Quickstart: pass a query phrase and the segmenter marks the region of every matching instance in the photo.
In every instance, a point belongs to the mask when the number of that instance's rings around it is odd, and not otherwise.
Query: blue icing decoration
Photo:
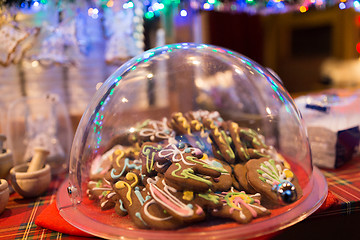
[[[123,175],[126,169],[126,167],[129,167],[129,169],[134,169],[141,170],[142,166],[143,165],[129,164],[129,158],[125,158],[124,166],[120,173],[118,174],[114,173],[116,172],[116,169],[113,168],[111,171],[111,176],[113,179],[117,179]]]
[[[190,153],[191,152],[190,148],[186,148],[185,151],[186,153]]]
[[[192,209],[193,209],[193,205],[192,204],[188,204],[187,206]]]
[[[121,211],[126,212],[128,211],[123,207],[123,203],[120,199],[119,201],[120,205],[120,207],[119,207]]]
[[[211,165],[218,168],[223,168],[223,166],[220,162],[214,161],[213,161]]]
[[[142,218],[140,213],[138,211],[137,213],[136,211],[135,216],[140,219],[145,226],[147,226],[146,222],[144,222],[144,220]]]
[[[141,194],[139,187],[135,187],[134,192],[138,199],[141,205],[145,204],[143,203],[145,202],[151,198],[150,194],[149,196],[148,194],[145,198],[145,200]]]

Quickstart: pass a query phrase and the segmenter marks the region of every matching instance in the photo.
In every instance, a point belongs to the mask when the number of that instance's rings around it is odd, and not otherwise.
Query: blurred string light
[[[305,13],[313,9],[322,9],[332,7],[337,7],[342,10],[352,8],[360,12],[360,0],[265,0],[267,1],[261,0],[143,0],[142,2],[144,6],[144,18],[149,19],[160,16],[162,12],[166,12],[169,10],[177,10],[177,14],[183,17],[188,17],[191,10],[197,11],[199,10],[208,11],[231,12],[241,12],[258,14],[267,14],[280,13],[294,11]],[[31,9],[35,11],[48,3],[48,0],[12,0],[0,1],[0,5],[14,5],[22,9]],[[104,7],[112,8],[117,0],[90,0],[96,7],[89,8],[88,15],[93,18],[100,18],[99,8]],[[128,0],[123,5],[124,10],[134,8],[134,4],[133,0]],[[73,2],[73,0],[57,0],[60,2]]]
[[[93,9],[92,7],[88,9],[88,15],[94,19],[97,19],[99,16],[99,9],[95,7]]]

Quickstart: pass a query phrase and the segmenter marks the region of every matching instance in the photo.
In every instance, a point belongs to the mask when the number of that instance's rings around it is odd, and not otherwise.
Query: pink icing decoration
[[[150,188],[151,194],[154,198],[155,199],[162,202],[164,204],[170,209],[180,215],[185,217],[194,215],[193,214],[193,210],[188,207],[184,204],[180,204],[174,201],[174,200],[171,195],[167,194],[161,190],[156,186],[153,184],[149,184]]]
[[[245,206],[250,212],[254,218],[258,216],[257,215],[256,211],[247,204],[244,200],[239,197],[237,197],[234,201],[235,205],[238,205],[239,203]]]
[[[196,205],[197,207],[196,214],[199,215],[203,214],[204,212],[202,208],[198,205]]]
[[[230,208],[229,213],[232,214],[234,212],[235,208]]]
[[[201,150],[197,148],[193,148],[193,153],[196,155],[201,155],[202,153],[202,151]]]

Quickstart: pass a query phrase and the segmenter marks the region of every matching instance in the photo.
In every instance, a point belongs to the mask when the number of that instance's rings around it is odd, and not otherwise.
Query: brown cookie
[[[112,183],[116,182],[119,178],[125,176],[128,172],[132,171],[137,172],[141,172],[142,168],[142,164],[141,160],[137,159],[133,159],[139,154],[135,154],[132,150],[117,149],[113,152],[112,159],[113,159],[112,163],[112,167],[109,172],[105,175],[105,179]]]
[[[234,187],[234,189],[239,190],[243,190],[242,186],[240,184],[235,177],[233,173],[231,176],[232,176],[232,187]]]
[[[199,149],[195,148],[178,148],[173,144],[171,151],[166,151],[166,154],[162,154],[161,150],[158,155],[165,156],[170,158],[172,163],[166,171],[164,175],[167,183],[168,184],[180,191],[185,190],[200,192],[205,192],[209,190],[212,186],[211,179],[220,177],[221,173],[228,173],[225,169],[209,165],[205,161],[201,159],[203,157],[203,153]]]
[[[140,145],[144,142],[160,142],[165,141],[169,139],[173,139],[175,136],[175,131],[168,126],[167,118],[163,118],[162,121],[154,120],[149,119],[144,121],[142,124],[137,127],[136,134],[138,140]]]
[[[110,183],[104,179],[100,179],[95,181],[92,180],[88,182],[87,188],[86,192],[89,199],[92,200],[98,200],[98,201],[108,194],[108,193],[112,191],[113,189]]]
[[[120,196],[119,198],[116,202],[115,205],[114,209],[115,207],[115,211],[118,215],[122,216],[126,216],[128,213],[127,211],[124,207],[124,205],[121,199],[120,200]]]
[[[114,208],[116,204],[119,200],[119,196],[117,194],[114,190],[112,190],[108,192],[104,197],[100,199],[100,204],[101,210],[108,210]]]
[[[142,163],[142,175],[149,177],[155,176],[158,173],[155,169],[155,165],[162,164],[160,163],[161,159],[156,159],[156,156],[159,151],[163,149],[163,146],[160,144],[147,142],[142,145],[140,152],[139,157]]]
[[[300,186],[293,172],[289,169],[285,168],[283,164],[276,162],[272,159],[268,158],[261,158],[259,159],[253,159],[247,162],[245,166],[247,170],[247,178],[249,183],[256,191],[260,193],[274,205],[284,204],[288,204],[294,202],[302,196],[302,191]]]
[[[212,121],[218,127],[222,126],[222,125],[224,121],[220,115],[219,112],[215,111],[210,112],[206,110],[198,110],[196,111],[192,111],[185,113],[185,116],[190,120],[188,121],[195,120],[196,120],[202,123],[203,123],[208,119]]]
[[[150,227],[147,224],[142,218],[140,211],[142,205],[151,198],[148,194],[145,188],[139,185],[141,181],[138,175],[132,172],[128,172],[125,176],[120,178],[116,183],[114,183],[113,187],[115,191],[119,196],[119,197],[122,202],[123,206],[136,226],[140,228],[146,228]]]
[[[90,179],[94,180],[98,179],[102,179],[109,171],[112,167],[113,160],[114,156],[114,152],[119,149],[122,149],[123,147],[119,145],[117,145],[112,148],[104,153],[104,154],[96,156],[91,164],[90,171]]]
[[[170,128],[174,129],[177,135],[182,135],[191,134],[191,130],[189,122],[183,115],[181,112],[176,112],[171,115],[171,119],[169,123],[170,127]]]
[[[237,158],[241,160],[239,161],[245,162],[249,160],[250,159],[250,155],[247,148],[246,144],[241,141],[239,133],[240,128],[238,124],[234,122],[230,121],[229,120],[226,124],[228,130],[233,141],[234,146],[236,155],[239,157]]]
[[[210,213],[214,216],[225,218],[229,218],[233,219],[239,223],[245,224],[250,222],[252,219],[271,214],[269,213],[271,212],[264,207],[260,205],[260,194],[249,195],[244,192],[240,192],[233,190],[228,192],[224,192],[218,195],[222,201],[223,205],[221,209],[215,209]]]
[[[266,145],[264,141],[264,137],[255,131],[255,130],[248,128],[241,127],[238,131],[241,139],[242,139],[242,141],[246,143],[249,148],[260,149],[267,149],[270,147]]]
[[[147,187],[151,195],[156,202],[172,216],[180,221],[185,224],[187,224],[203,220],[205,219],[207,210],[209,209],[218,208],[221,206],[221,202],[219,201],[219,197],[214,194],[209,192],[201,194],[197,194],[192,191],[179,191],[174,188],[170,186],[166,183],[164,178],[158,178],[157,181],[149,181]]]
[[[231,188],[232,184],[232,169],[230,165],[224,161],[219,160],[211,157],[208,158],[207,155],[203,155],[205,156],[201,159],[209,165],[217,168],[221,168],[226,170],[226,172],[222,172],[220,176],[217,178],[209,178],[212,183],[212,185],[211,190],[214,192],[218,192],[227,191]]]
[[[235,161],[235,154],[231,146],[232,142],[233,142],[231,136],[227,136],[229,135],[222,129],[216,126],[212,120],[207,119],[204,123],[204,125],[209,131],[210,129],[210,138],[212,142],[214,149],[214,153],[216,153],[220,155],[224,160],[230,164],[233,164]],[[215,157],[217,157],[216,154]]]
[[[160,204],[159,204],[153,199],[150,200],[145,202],[140,211],[142,218],[147,224],[150,228],[154,229],[165,230],[177,229],[183,226],[183,222],[175,218],[171,215],[167,213],[167,211],[162,208]]]
[[[244,164],[239,163],[234,166],[233,174],[234,174],[236,180],[237,180],[239,184],[240,190],[243,190],[248,193],[256,193],[256,191],[249,183],[247,179],[247,169]]]

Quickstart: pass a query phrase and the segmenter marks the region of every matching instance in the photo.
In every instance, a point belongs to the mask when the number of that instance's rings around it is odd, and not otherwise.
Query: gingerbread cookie
[[[266,145],[264,141],[264,137],[255,131],[255,130],[248,128],[241,127],[238,131],[241,139],[246,143],[249,148],[253,148],[258,150],[263,149],[267,149],[270,147]]]
[[[216,125],[214,126],[220,127],[223,123],[224,121],[220,115],[219,112],[215,111],[210,112],[206,110],[199,110],[195,111],[192,111],[185,113],[185,115],[189,121],[194,120],[196,120],[202,123],[209,119],[210,120]]]
[[[198,131],[192,131],[191,135],[184,135],[178,136],[177,135],[176,140],[181,143],[186,143],[190,146],[193,147],[198,148],[203,152],[209,155],[212,155],[212,149],[211,140],[209,137],[209,131],[205,130],[202,130]]]
[[[114,190],[112,190],[108,192],[104,197],[100,199],[100,204],[101,210],[108,210],[114,208],[116,204],[119,200],[119,196],[117,194]]]
[[[138,159],[134,159],[134,157],[138,155],[138,154],[133,153],[133,151],[128,149],[128,151],[127,151],[123,149],[118,149],[113,152],[112,160],[113,158],[112,166],[111,170],[105,175],[105,179],[112,183],[116,182],[119,178],[125,176],[128,172],[132,171],[137,172],[141,172],[142,168],[142,161]]]
[[[113,155],[114,152],[119,149],[122,149],[123,147],[119,145],[117,145],[112,148],[101,155],[97,155],[94,159],[91,165],[90,172],[90,179],[95,180],[103,178],[106,174],[111,169],[113,161],[114,156]]]
[[[156,202],[172,216],[177,219],[183,223],[191,223],[199,221],[205,219],[207,210],[210,209],[219,208],[221,205],[218,196],[209,192],[201,194],[198,194],[192,191],[180,191],[168,185],[167,184],[164,178],[159,178],[154,181],[148,181],[147,187],[151,195]]]
[[[111,183],[104,179],[100,179],[95,181],[93,180],[89,181],[87,187],[86,193],[89,199],[92,200],[99,200],[105,196],[111,191],[113,190]]]
[[[245,162],[250,159],[250,155],[246,146],[241,140],[240,138],[239,131],[240,128],[238,124],[234,122],[230,121],[228,121],[227,123],[226,121],[226,126],[232,139],[234,146],[236,155],[239,157],[237,158],[241,160],[239,161]]]
[[[147,223],[143,219],[140,210],[141,206],[147,201],[151,199],[145,188],[140,185],[139,175],[132,172],[128,172],[125,176],[120,178],[113,186],[116,193],[118,194],[124,209],[125,209],[132,220],[137,227],[142,228],[148,228]]]
[[[239,190],[243,190],[248,193],[256,193],[256,191],[249,183],[247,179],[247,169],[244,164],[239,163],[234,166],[234,176],[237,181],[239,184]]]
[[[239,223],[246,224],[244,223],[249,223],[252,219],[271,214],[269,213],[271,212],[264,207],[260,205],[260,194],[249,195],[244,192],[239,192],[232,189],[232,190],[228,192],[224,192],[218,195],[223,204],[222,208],[212,210],[212,215],[224,218],[229,218],[233,219]]]
[[[260,193],[269,200],[272,204],[276,205],[281,204],[288,204],[293,202],[299,199],[302,195],[302,191],[300,186],[293,172],[289,169],[284,167],[283,163],[276,163],[273,159],[267,158],[262,158],[258,159],[253,159],[247,162],[245,166],[247,170],[247,178],[249,183],[256,191]]]
[[[166,140],[167,141],[174,138],[175,136],[175,131],[172,129],[168,127],[168,125],[167,118],[163,118],[162,121],[153,120],[149,119],[144,121],[141,125],[137,127],[136,135],[140,145],[144,142],[161,142]]]
[[[169,150],[159,152],[159,155],[170,158],[172,163],[166,171],[164,175],[167,183],[168,184],[174,187],[178,190],[185,190],[201,192],[205,192],[209,190],[212,185],[211,178],[216,178],[220,177],[221,173],[228,173],[225,169],[209,165],[205,161],[201,160],[203,153],[199,149],[195,148],[178,148],[173,144],[170,152]]]
[[[183,222],[180,220],[167,213],[167,211],[162,208],[160,204],[159,204],[153,199],[150,200],[145,202],[140,211],[142,218],[147,224],[150,228],[155,229],[168,230],[175,229],[179,228],[183,226]]]
[[[217,168],[221,168],[226,170],[226,172],[222,172],[220,176],[217,178],[209,178],[212,183],[211,191],[216,192],[228,191],[231,187],[233,183],[232,182],[232,169],[230,165],[224,161],[219,160],[211,157],[206,157],[208,156],[204,154],[203,158],[200,159],[209,165]]]
[[[215,153],[221,156],[224,160],[230,164],[233,164],[235,161],[235,154],[231,146],[233,141],[231,137],[227,135],[227,133],[223,130],[216,126],[212,120],[208,119],[204,122],[205,127],[210,130],[210,136],[213,146],[214,153]],[[216,154],[215,157],[217,157]]]
[[[176,112],[171,115],[171,119],[169,123],[170,127],[175,130],[176,134],[178,135],[182,135],[191,134],[191,130],[189,122],[183,115],[181,112]]]
[[[156,159],[156,156],[159,151],[163,149],[163,146],[160,144],[147,142],[142,145],[140,153],[139,158],[142,163],[142,174],[145,176],[150,177],[154,176],[158,173],[155,169],[155,164],[159,167],[161,163],[161,159]]]

